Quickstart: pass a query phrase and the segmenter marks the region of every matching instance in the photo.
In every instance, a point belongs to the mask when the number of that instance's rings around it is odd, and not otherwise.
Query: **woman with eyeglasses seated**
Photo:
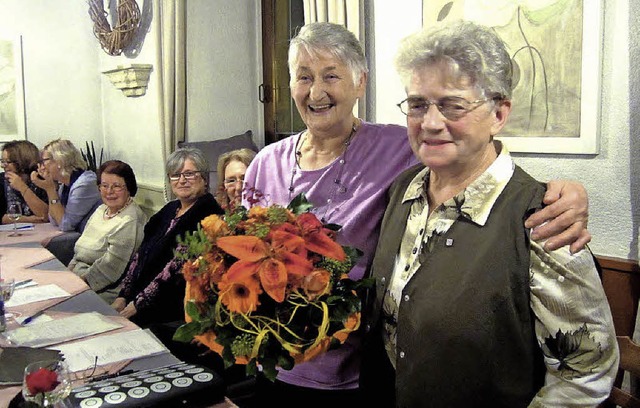
[[[113,302],[119,293],[118,285],[132,255],[137,249],[142,241],[144,226],[148,217],[133,199],[137,191],[137,184],[134,172],[128,164],[118,160],[111,160],[102,164],[97,173],[98,185],[103,203],[91,216],[82,234],[75,244],[74,257],[67,267],[79,276],[98,294],[108,303]]]
[[[22,214],[19,221],[37,223],[48,222],[47,192],[34,184],[30,179],[31,173],[37,171],[40,154],[38,148],[31,142],[24,140],[17,140],[3,144],[0,163],[5,173],[0,173],[0,191],[2,195],[0,202],[0,215],[2,219],[1,223],[6,224],[14,222],[5,214],[8,206],[18,204]]]
[[[48,212],[50,222],[66,232],[73,231],[82,233],[89,218],[97,207],[102,203],[96,180],[96,174],[92,171],[87,169],[87,165],[78,149],[69,140],[57,139],[47,144],[42,151],[40,171],[42,178],[38,177],[33,173],[31,179],[33,183],[46,191],[49,203]]]
[[[148,327],[154,324],[184,320],[183,302],[186,284],[181,273],[182,263],[174,258],[174,251],[177,247],[177,237],[184,237],[185,233],[196,230],[200,221],[208,215],[224,213],[208,189],[209,164],[203,153],[197,148],[181,148],[172,153],[167,159],[166,168],[173,193],[177,198],[167,204],[157,213],[150,218],[144,229],[144,238],[138,250],[129,264],[118,296],[112,305],[120,314],[142,327]]]
[[[241,204],[244,178],[247,168],[257,153],[250,149],[244,148],[230,151],[223,154],[218,158],[217,170],[218,180],[218,190],[216,194],[216,199],[222,208],[226,208],[230,205],[236,206]]]
[[[420,164],[405,171],[392,184],[372,268],[377,286],[371,292],[372,307],[364,326],[371,328],[363,357],[362,381],[370,398],[383,407],[595,407],[607,397],[617,373],[619,355],[611,313],[590,249],[572,253],[567,246],[550,251],[543,240],[532,239],[524,219],[543,205],[546,188],[515,164],[506,147],[494,138],[505,126],[512,108],[512,62],[506,46],[493,29],[467,21],[414,34],[402,42],[395,62],[408,96],[399,106],[407,116],[408,141]]]

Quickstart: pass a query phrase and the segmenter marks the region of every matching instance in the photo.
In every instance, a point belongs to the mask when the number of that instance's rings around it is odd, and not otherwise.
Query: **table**
[[[107,334],[139,328],[135,324],[123,318],[86,285],[84,281],[70,271],[42,246],[41,242],[61,233],[52,224],[36,224],[33,230],[23,230],[20,237],[9,237],[10,232],[0,231],[0,272],[3,278],[13,278],[17,280],[32,279],[40,284],[54,283],[72,295],[67,298],[58,298],[7,308],[10,313],[29,315],[46,310],[46,314],[54,318],[58,315],[95,311],[107,316],[112,316],[125,326]],[[128,363],[127,369],[140,370],[159,367],[178,362],[176,357],[169,353],[137,359]],[[0,408],[7,407],[12,398],[20,391],[20,386],[0,386]],[[237,407],[229,399],[212,406],[216,408]],[[106,371],[117,371],[123,368],[123,364],[116,363],[109,367],[102,367]],[[7,326],[11,329],[19,326],[15,320],[9,318]],[[0,338],[0,347],[11,347],[6,341]]]

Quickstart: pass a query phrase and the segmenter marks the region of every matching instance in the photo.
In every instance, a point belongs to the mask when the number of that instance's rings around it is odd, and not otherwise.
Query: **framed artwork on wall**
[[[24,93],[23,84],[22,50],[21,37],[10,38],[0,37],[0,143],[13,140],[26,138],[25,125]]]
[[[462,19],[492,27],[505,42],[511,57],[514,70],[514,83],[512,95],[512,110],[507,124],[498,137],[511,152],[575,154],[597,154],[600,123],[601,54],[603,33],[603,0],[423,0],[423,26],[429,27]]]

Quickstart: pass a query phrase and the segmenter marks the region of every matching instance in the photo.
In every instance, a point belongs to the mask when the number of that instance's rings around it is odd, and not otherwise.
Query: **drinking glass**
[[[13,222],[13,231],[9,236],[13,237],[18,236],[22,235],[21,234],[17,232],[16,225],[17,220],[21,217],[22,213],[22,209],[20,204],[18,203],[13,203],[8,206],[6,214]]]
[[[72,385],[67,364],[63,361],[55,360],[45,360],[32,363],[25,367],[22,389],[22,394],[25,400],[32,402],[42,407],[57,407],[64,406],[63,400],[71,393]]]
[[[6,278],[4,279],[0,278],[0,290],[3,296],[3,298],[5,302],[9,301],[14,291],[15,285],[15,279],[13,278]]]
[[[0,292],[5,303],[9,301],[14,291],[15,287],[15,278],[6,278],[4,279],[0,278]],[[5,318],[9,318],[13,317],[13,314],[5,311]]]

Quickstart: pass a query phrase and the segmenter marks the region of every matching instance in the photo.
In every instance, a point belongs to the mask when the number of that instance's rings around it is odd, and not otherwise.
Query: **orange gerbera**
[[[310,302],[317,298],[329,292],[330,289],[331,275],[327,270],[323,269],[315,269],[308,275],[304,279],[302,286],[307,297]]]
[[[322,354],[326,352],[331,344],[331,337],[326,336],[315,346],[310,348],[306,350],[301,354],[297,354],[293,356],[296,364],[309,361]]]
[[[218,285],[220,292],[220,301],[232,312],[245,314],[255,311],[260,303],[258,298],[262,291],[259,283],[252,275],[238,281],[230,281],[226,273]]]
[[[248,215],[249,219],[255,219],[263,222],[266,221],[268,209],[267,207],[254,206],[249,209],[249,211]]]
[[[190,288],[190,297],[198,302],[202,302],[206,301],[207,297],[208,277],[206,273],[201,273],[199,265],[200,265],[201,257],[192,262],[190,261],[185,262],[182,269],[183,276],[187,282],[191,283]]]
[[[207,265],[208,277],[209,284],[217,284],[221,280],[223,275],[226,271],[224,263],[224,259],[222,255],[219,251],[214,252],[209,252],[204,255],[204,259]]]
[[[229,231],[228,227],[225,221],[219,216],[214,214],[206,217],[201,222],[202,227],[209,240],[213,242],[219,236],[228,235]]]
[[[313,269],[313,264],[308,260],[304,249],[305,241],[300,237],[285,231],[276,230],[269,234],[271,242],[266,242],[253,235],[220,237],[217,241],[218,248],[239,259],[229,269],[226,275],[227,279],[232,282],[241,281],[250,276],[257,275],[264,290],[271,298],[280,303],[284,301],[289,274],[304,276],[308,275]]]
[[[301,214],[297,217],[296,223],[300,229],[302,236],[305,240],[306,248],[321,255],[341,261],[346,260],[346,255],[341,245],[331,239],[323,225],[314,214],[309,212]]]

